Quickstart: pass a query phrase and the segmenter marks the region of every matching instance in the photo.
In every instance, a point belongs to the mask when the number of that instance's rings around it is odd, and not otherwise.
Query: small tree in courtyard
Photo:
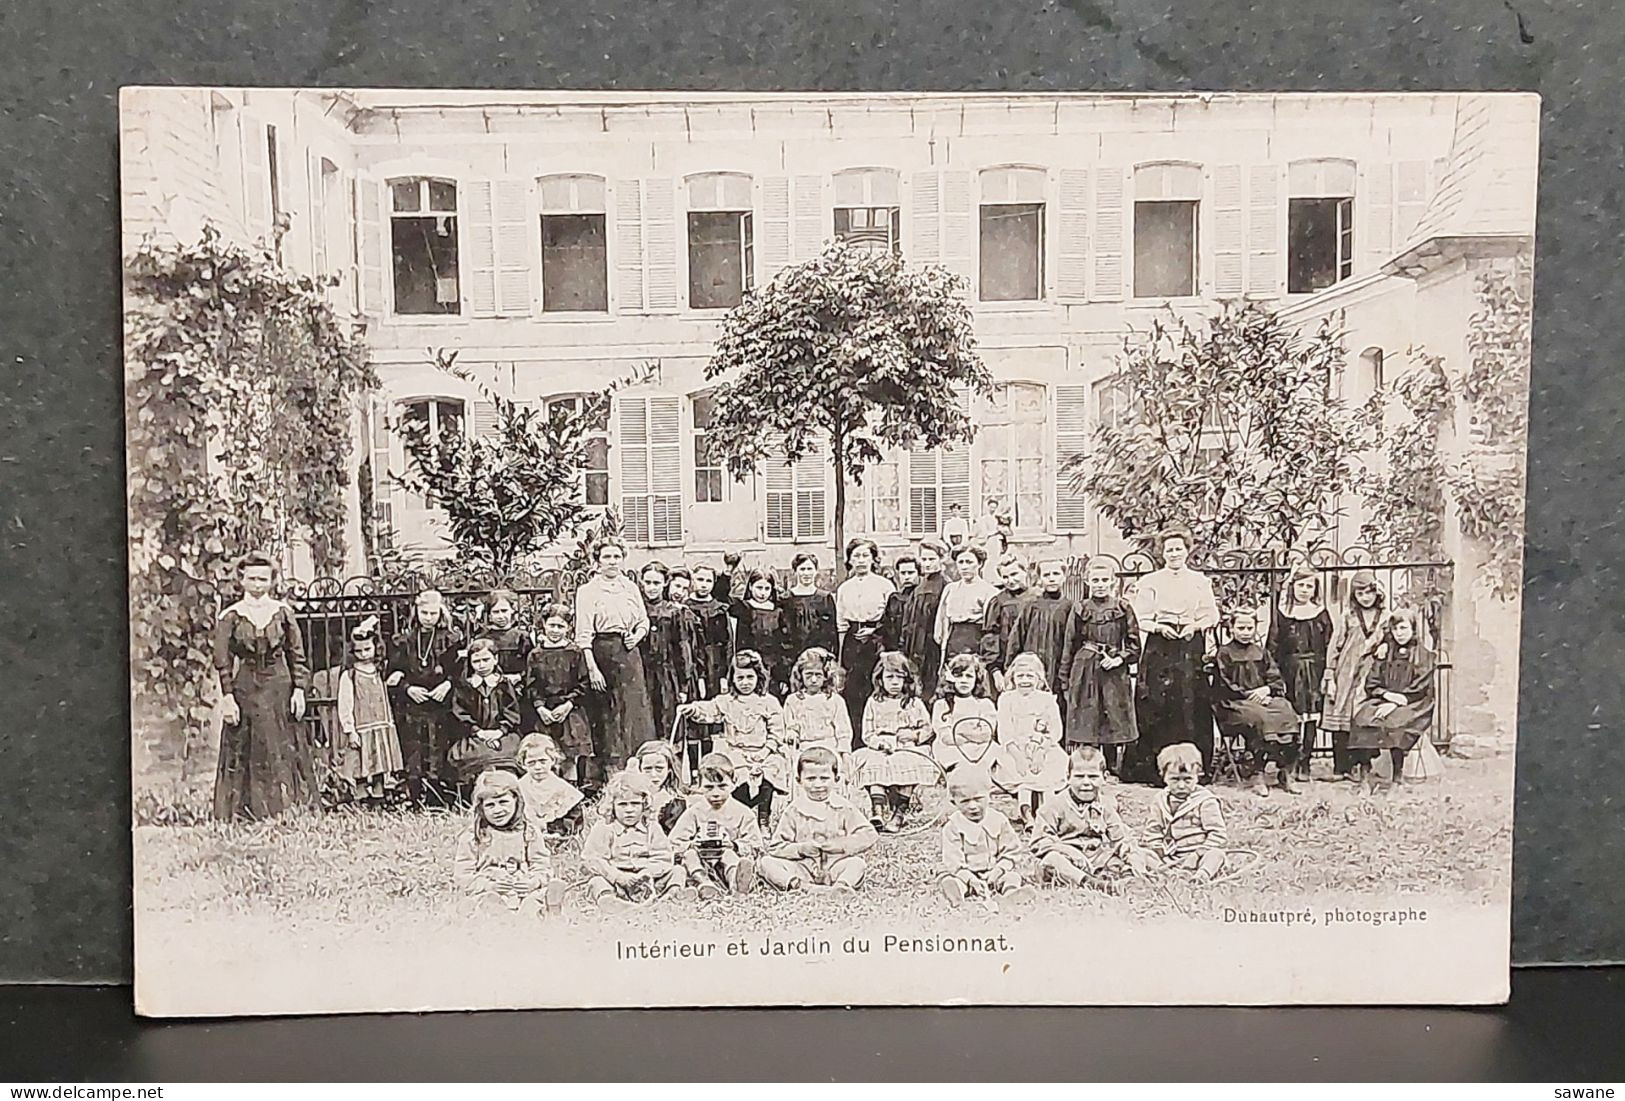
[[[1179,318],[1128,338],[1114,379],[1119,413],[1096,426],[1091,450],[1062,460],[1075,488],[1090,497],[1125,536],[1144,543],[1169,524],[1189,524],[1200,546],[1211,548],[1298,544],[1305,535],[1332,525],[1338,496],[1354,481],[1353,457],[1370,444],[1373,413],[1349,408],[1335,393],[1335,376],[1344,356],[1340,330],[1329,318],[1307,340],[1262,306],[1229,306],[1205,323],[1193,324]]]
[[[977,354],[964,281],[942,267],[907,267],[898,256],[837,242],[813,259],[785,269],[731,311],[705,374],[719,380],[709,438],[736,478],[754,471],[765,461],[796,461],[827,441],[835,477],[835,545],[844,544],[847,479],[861,485],[864,468],[880,460],[884,447],[935,448],[972,438],[974,430],[961,396],[965,390],[989,393],[992,380]],[[837,577],[844,566],[837,552]]]
[[[590,515],[582,490],[587,431],[603,416],[611,391],[590,395],[575,409],[556,408],[547,412],[506,398],[482,386],[481,393],[494,409],[494,429],[485,435],[434,435],[425,421],[404,420],[397,426],[408,461],[407,470],[396,478],[404,488],[433,500],[444,515],[459,562],[489,570],[500,580],[508,578],[523,557],[575,537]],[[436,352],[437,367],[466,380],[469,375],[455,364],[456,352]]]

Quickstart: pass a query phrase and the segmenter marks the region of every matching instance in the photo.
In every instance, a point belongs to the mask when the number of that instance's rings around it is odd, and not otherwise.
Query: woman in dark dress
[[[834,594],[817,588],[818,559],[813,555],[802,551],[794,557],[791,564],[792,583],[780,602],[783,613],[783,636],[785,657],[791,666],[808,649],[821,648],[833,654],[840,650]]]
[[[935,635],[939,606],[949,581],[944,572],[946,550],[938,543],[928,540],[921,545],[918,555],[920,578],[902,605],[899,647],[914,665],[919,676],[922,698],[933,699],[942,662],[941,648]]]
[[[1140,662],[1141,636],[1133,608],[1117,596],[1118,577],[1109,562],[1101,558],[1089,562],[1085,576],[1090,593],[1075,605],[1072,631],[1069,641],[1072,651],[1066,697],[1064,746],[1069,750],[1087,744],[1101,747],[1108,769],[1117,775],[1121,770],[1124,748],[1138,740],[1133,682],[1129,672]]]
[[[669,739],[674,737],[679,706],[688,701],[689,686],[693,679],[692,632],[683,630],[683,620],[689,611],[675,604],[668,594],[670,572],[662,562],[652,561],[644,565],[640,579],[650,629],[639,648],[655,731],[660,738]]]
[[[254,553],[243,560],[240,575],[245,596],[222,613],[215,631],[214,663],[220,679],[222,724],[219,762],[214,792],[213,815],[217,820],[266,819],[291,808],[315,805],[318,790],[310,744],[302,725],[309,672],[299,628],[290,607],[269,595],[274,575],[270,558]]]
[[[773,575],[765,570],[752,570],[743,581],[744,590],[730,608],[736,624],[735,651],[755,650],[763,660],[768,678],[763,690],[782,701],[787,689],[790,660],[784,638],[784,612],[777,598]]]
[[[864,748],[861,738],[864,709],[873,690],[874,670],[881,652],[880,625],[889,599],[895,591],[892,582],[874,571],[879,562],[878,547],[872,540],[855,537],[846,544],[845,558],[850,574],[836,590],[837,625],[841,635],[840,661],[845,674],[843,693],[852,725],[854,749]]]
[[[1272,617],[1266,646],[1284,678],[1286,698],[1298,717],[1300,740],[1296,768],[1297,778],[1308,779],[1325,695],[1328,651],[1333,630],[1331,617],[1320,599],[1320,578],[1312,567],[1301,565],[1291,573]]]
[[[390,650],[386,685],[390,687],[407,780],[408,797],[414,806],[422,806],[426,797],[446,803],[456,781],[445,760],[453,678],[463,666],[465,641],[462,632],[452,624],[441,593],[431,588],[418,593],[407,628],[395,637]]]
[[[1135,747],[1134,775],[1146,783],[1162,784],[1155,760],[1165,746],[1183,742],[1195,745],[1202,754],[1204,773],[1211,773],[1213,734],[1208,681],[1203,667],[1210,632],[1218,625],[1219,613],[1211,581],[1203,574],[1187,567],[1193,541],[1188,529],[1174,528],[1160,537],[1164,566],[1142,578],[1132,602],[1144,637],[1138,692],[1138,741]]]
[[[576,639],[587,664],[589,681],[595,690],[605,693],[603,725],[595,738],[595,750],[606,775],[623,767],[637,746],[656,735],[639,647],[651,626],[639,587],[623,570],[626,554],[625,545],[609,538],[595,546],[596,571],[576,593]]]

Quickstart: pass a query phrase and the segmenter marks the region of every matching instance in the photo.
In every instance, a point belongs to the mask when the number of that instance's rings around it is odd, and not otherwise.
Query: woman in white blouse
[[[1156,757],[1163,747],[1182,742],[1194,744],[1201,753],[1205,772],[1211,772],[1213,730],[1204,663],[1209,633],[1219,623],[1219,609],[1209,577],[1187,567],[1193,539],[1188,529],[1175,527],[1164,532],[1160,539],[1164,566],[1141,579],[1132,604],[1145,639],[1139,671],[1138,741],[1135,748],[1134,774],[1146,782],[1157,783]]]
[[[861,734],[864,709],[873,688],[874,669],[881,651],[881,642],[877,632],[888,600],[895,590],[893,583],[874,571],[879,564],[878,547],[872,540],[855,538],[848,542],[844,552],[849,575],[838,588],[835,595],[837,628],[840,638],[840,659],[845,675],[843,694],[852,722],[854,749],[861,748]]]
[[[934,634],[941,652],[943,665],[959,653],[979,653],[986,604],[998,593],[998,589],[982,577],[981,572],[986,560],[986,551],[979,545],[966,545],[955,551],[953,561],[958,578],[947,585],[939,602]]]
[[[575,594],[575,639],[584,656],[590,685],[606,695],[604,726],[594,739],[596,754],[605,773],[620,769],[643,741],[656,737],[639,645],[650,629],[644,599],[635,581],[623,571],[627,548],[616,540],[605,540],[593,550],[597,569]]]

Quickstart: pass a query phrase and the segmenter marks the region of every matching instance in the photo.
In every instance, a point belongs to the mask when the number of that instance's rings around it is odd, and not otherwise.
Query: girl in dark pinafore
[[[1290,576],[1271,620],[1266,648],[1270,651],[1285,681],[1287,699],[1298,716],[1301,739],[1296,767],[1297,778],[1308,779],[1327,685],[1327,658],[1332,632],[1332,621],[1320,598],[1320,579],[1314,568],[1301,564]]]

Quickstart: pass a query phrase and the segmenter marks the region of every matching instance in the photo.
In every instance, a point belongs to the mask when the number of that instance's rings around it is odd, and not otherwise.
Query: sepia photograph
[[[1526,93],[1011,94],[572,92],[126,87],[120,98],[137,1012],[162,1017],[601,1006],[1491,1004],[1506,1001],[1539,99]]]

